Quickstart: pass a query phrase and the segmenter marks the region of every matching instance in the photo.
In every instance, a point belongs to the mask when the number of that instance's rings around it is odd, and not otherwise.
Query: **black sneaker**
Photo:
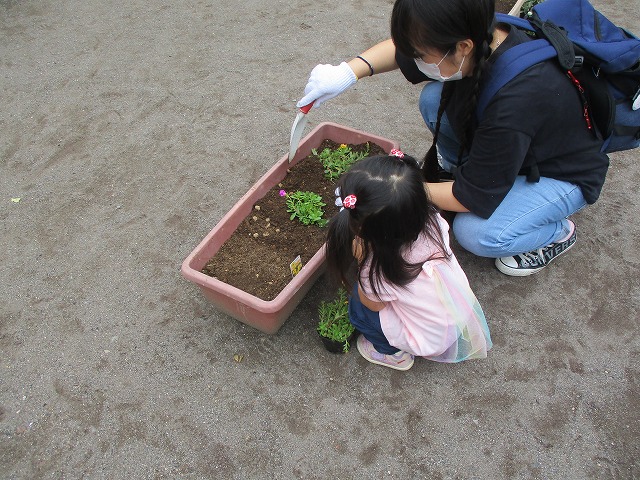
[[[499,258],[495,259],[495,264],[498,270],[506,275],[515,276],[526,276],[534,274],[540,271],[556,258],[570,249],[576,243],[576,228],[574,223],[569,220],[571,229],[571,234],[563,241],[553,243],[547,246],[534,251],[512,256]]]

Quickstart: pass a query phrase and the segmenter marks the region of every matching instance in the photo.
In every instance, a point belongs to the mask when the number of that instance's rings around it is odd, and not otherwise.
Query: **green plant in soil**
[[[321,301],[318,311],[319,315],[319,321],[317,326],[317,330],[320,335],[334,341],[343,343],[343,351],[347,353],[350,348],[349,339],[355,330],[348,317],[348,302],[347,295],[344,289],[339,289],[338,294],[336,299],[330,302]]]
[[[536,5],[540,3],[544,0],[525,0],[521,7],[520,12],[520,17],[522,18],[526,18],[532,15],[532,8]]]
[[[322,201],[322,197],[314,192],[304,191],[298,191],[291,193],[286,193],[286,201],[287,211],[291,213],[290,220],[297,218],[303,225],[316,225],[323,227],[327,225],[328,220],[323,218],[324,212],[323,207],[327,205]]]
[[[352,166],[353,164],[369,155],[369,144],[367,143],[366,151],[360,153],[354,152],[347,144],[341,144],[337,149],[325,148],[319,153],[316,149],[312,149],[312,153],[318,157],[323,164],[325,177],[330,180],[336,180]]]

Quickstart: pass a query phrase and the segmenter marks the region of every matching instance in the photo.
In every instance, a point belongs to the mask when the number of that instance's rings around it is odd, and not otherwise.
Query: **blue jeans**
[[[351,323],[366,339],[370,341],[378,352],[384,354],[394,354],[400,350],[389,344],[382,330],[380,322],[379,313],[371,310],[362,304],[359,298],[358,291],[358,285],[357,282],[353,289],[349,302],[349,318]]]
[[[495,258],[515,255],[541,248],[565,237],[569,231],[569,223],[566,218],[586,206],[586,202],[579,187],[569,182],[542,177],[538,183],[527,182],[525,176],[518,176],[509,192],[488,220],[471,213],[458,213],[454,218],[453,231],[457,240],[463,248],[479,256]],[[460,163],[464,163],[467,158],[458,159],[459,141],[448,120],[445,113],[442,117],[437,146],[443,168],[449,172]],[[419,107],[428,129],[434,133],[442,86],[440,82],[430,82],[424,88],[420,96]]]

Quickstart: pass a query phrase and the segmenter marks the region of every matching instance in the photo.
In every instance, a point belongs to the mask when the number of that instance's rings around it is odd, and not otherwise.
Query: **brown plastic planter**
[[[266,174],[262,176],[220,221],[183,262],[181,272],[184,277],[198,285],[207,299],[215,305],[218,309],[240,321],[268,334],[276,333],[324,270],[324,247],[320,249],[282,291],[272,301],[265,301],[226,283],[204,274],[200,271],[252,210],[255,203],[259,200],[272,188],[283,180],[289,167],[288,155],[284,155]],[[387,152],[399,146],[396,142],[333,123],[322,123],[315,128],[301,141],[298,151],[291,164],[292,166],[308,156],[313,148],[318,148],[324,139],[329,139],[338,143],[359,144],[369,141],[377,144]]]

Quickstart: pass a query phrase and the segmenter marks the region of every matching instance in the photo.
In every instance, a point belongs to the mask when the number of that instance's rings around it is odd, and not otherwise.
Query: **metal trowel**
[[[290,140],[289,157],[289,162],[291,162],[297,152],[300,141],[303,134],[304,129],[307,122],[307,114],[312,107],[314,102],[310,103],[300,108],[293,123],[291,131]]]

